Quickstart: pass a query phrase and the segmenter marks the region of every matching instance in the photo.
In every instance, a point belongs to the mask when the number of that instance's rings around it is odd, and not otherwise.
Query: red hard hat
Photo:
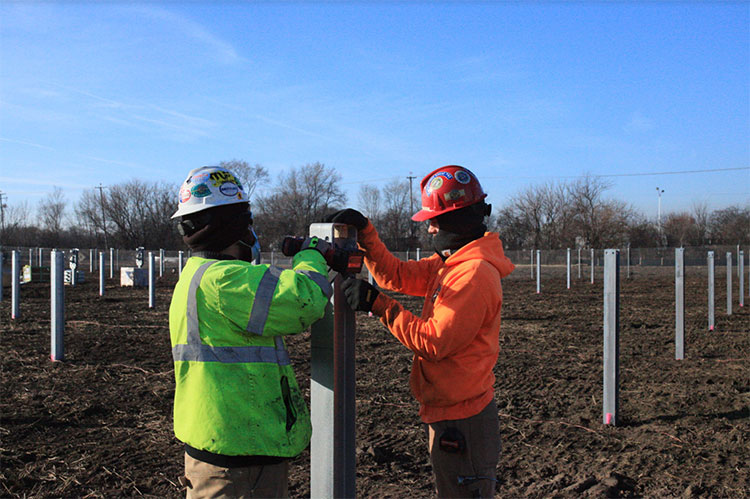
[[[423,178],[420,185],[421,191],[422,209],[412,216],[413,221],[424,221],[448,212],[472,205],[482,200],[487,196],[484,192],[476,176],[469,170],[461,166],[453,165],[447,165],[434,170]]]

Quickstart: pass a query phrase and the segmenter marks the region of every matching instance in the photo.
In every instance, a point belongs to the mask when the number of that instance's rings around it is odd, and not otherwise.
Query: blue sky
[[[358,188],[365,183],[383,186],[394,178],[418,177],[443,164],[461,164],[476,172],[495,207],[527,186],[550,181],[568,181],[582,174],[613,175],[744,168],[718,172],[607,177],[614,185],[607,195],[628,202],[650,218],[657,217],[656,186],[663,188],[662,212],[689,210],[694,202],[706,202],[711,209],[750,204],[750,3],[674,2],[441,2],[236,2],[4,2],[0,3],[0,188],[10,206],[26,199],[33,207],[57,185],[74,204],[83,189],[138,179],[180,183],[190,168],[236,158],[266,166],[274,177],[283,170],[319,161],[341,173],[350,204],[356,205]]]

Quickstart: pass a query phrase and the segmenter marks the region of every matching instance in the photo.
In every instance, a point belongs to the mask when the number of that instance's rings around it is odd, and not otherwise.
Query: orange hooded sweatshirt
[[[424,423],[467,418],[477,414],[493,399],[495,377],[493,371],[498,356],[502,297],[501,279],[513,272],[514,266],[504,254],[501,241],[496,233],[487,232],[484,236],[467,244],[443,261],[437,254],[421,260],[404,262],[388,252],[371,223],[359,234],[359,242],[366,250],[365,264],[380,287],[405,294],[425,297],[421,317],[415,316],[394,299],[381,292],[371,308],[397,339],[414,353],[410,382],[412,392],[420,404],[420,417]]]

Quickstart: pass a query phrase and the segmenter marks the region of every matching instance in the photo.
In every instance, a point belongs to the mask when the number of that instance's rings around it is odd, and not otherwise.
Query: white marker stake
[[[18,251],[12,251],[11,280],[11,319],[15,319],[20,318],[20,256]]]
[[[155,260],[153,252],[148,252],[148,272],[149,294],[149,308],[154,308],[155,306]]]
[[[727,287],[727,315],[732,315],[732,253],[727,251],[726,256],[726,265]]]
[[[102,296],[105,294],[105,256],[104,252],[99,252],[99,295]]]

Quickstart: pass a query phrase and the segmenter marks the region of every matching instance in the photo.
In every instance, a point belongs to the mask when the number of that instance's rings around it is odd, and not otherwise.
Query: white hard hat
[[[245,203],[249,201],[241,183],[235,174],[225,168],[217,166],[204,166],[190,171],[186,179],[181,186],[179,193],[179,207],[171,219],[219,206],[240,203]]]

